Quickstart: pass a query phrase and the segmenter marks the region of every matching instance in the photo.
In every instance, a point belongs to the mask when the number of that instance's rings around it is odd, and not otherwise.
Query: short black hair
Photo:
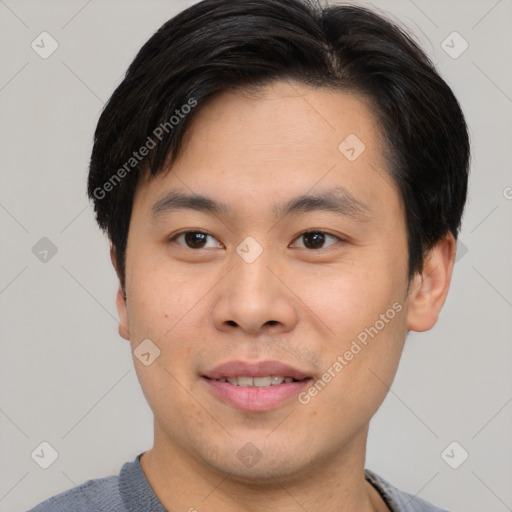
[[[93,201],[98,224],[108,235],[115,250],[121,283],[124,289],[127,238],[135,190],[141,177],[150,172],[153,177],[170,167],[180,151],[185,130],[205,100],[225,91],[263,86],[279,80],[289,80],[315,88],[323,87],[356,93],[371,101],[386,143],[384,151],[392,178],[400,193],[405,210],[409,257],[408,278],[422,270],[425,254],[449,231],[457,238],[467,193],[470,152],[469,136],[464,116],[456,97],[417,43],[397,24],[367,8],[351,5],[334,5],[323,7],[316,0],[204,0],[184,10],[165,23],[142,47],[103,110],[96,129],[88,179],[88,197]]]

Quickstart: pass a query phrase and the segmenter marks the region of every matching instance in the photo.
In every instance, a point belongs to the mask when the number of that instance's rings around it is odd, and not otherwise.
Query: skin
[[[364,463],[369,422],[383,401],[394,378],[408,330],[423,331],[433,328],[447,295],[457,246],[450,233],[428,253],[422,273],[416,273],[408,289],[406,228],[403,207],[383,156],[379,127],[368,102],[352,94],[279,81],[255,93],[229,92],[215,97],[193,118],[180,156],[167,173],[140,182],[135,195],[129,231],[126,260],[126,303],[120,286],[117,296],[120,335],[131,343],[132,352],[147,337],[160,348],[160,356],[148,367],[133,357],[138,378],[154,415],[154,446],[141,457],[141,466],[160,501],[168,510],[249,511],[388,511],[380,495],[364,478]],[[251,361],[279,359],[319,379],[365,328],[372,326],[396,302],[403,308],[307,405],[293,399],[272,412],[243,412],[219,400],[209,389],[201,375],[221,363],[236,359]],[[275,219],[271,205],[307,193],[322,191],[340,185],[370,208],[364,220],[321,210]],[[152,222],[149,209],[170,189],[206,195],[233,207],[231,217],[181,209]],[[350,134],[356,134],[367,149],[354,161],[349,161],[337,147]],[[248,235],[257,240],[264,252],[252,263],[245,262],[235,250]],[[245,467],[236,453],[250,441],[263,455],[253,467]],[[174,235],[185,230],[206,232],[212,236],[191,248],[183,236],[170,241]],[[301,234],[312,229],[330,234],[315,250]],[[115,250],[111,248],[112,261],[117,272]]]

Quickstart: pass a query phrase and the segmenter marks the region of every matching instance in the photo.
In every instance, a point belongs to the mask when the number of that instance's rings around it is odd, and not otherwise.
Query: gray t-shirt
[[[50,498],[31,509],[27,512],[167,512],[152,489],[142,469],[140,462],[141,452],[134,461],[125,463],[122,467],[119,476],[111,476],[90,480],[69,490]],[[371,471],[365,468],[366,479],[374,486],[388,506],[392,512],[448,512],[410,494],[400,491]]]

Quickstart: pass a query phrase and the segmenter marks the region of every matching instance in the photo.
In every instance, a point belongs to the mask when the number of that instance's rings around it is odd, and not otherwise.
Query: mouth
[[[289,365],[276,361],[263,361],[256,363],[248,363],[241,361],[233,361],[223,364],[202,376],[210,391],[218,400],[233,407],[247,411],[260,412],[272,410],[291,402],[291,400],[313,380],[311,376]]]
[[[215,380],[218,382],[227,382],[232,385],[242,387],[253,387],[262,388],[280,385],[283,383],[299,382],[306,379],[295,379],[291,377],[277,376],[263,376],[259,377],[241,376],[236,376],[232,377],[224,377],[217,379],[208,379],[211,380]]]
[[[256,362],[248,362],[237,360],[223,363],[217,366],[210,371],[204,374],[205,377],[214,380],[219,380],[223,379],[235,385],[240,385],[250,387],[255,384],[267,386],[273,384],[273,378],[277,386],[286,380],[288,383],[290,378],[294,381],[300,381],[311,377],[312,376],[288,364],[273,360],[267,360]],[[280,381],[281,377],[284,381]],[[233,382],[229,381],[233,378]]]

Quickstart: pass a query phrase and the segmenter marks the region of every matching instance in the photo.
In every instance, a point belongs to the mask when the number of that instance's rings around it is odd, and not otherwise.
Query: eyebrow
[[[371,211],[369,206],[357,199],[343,187],[338,186],[316,194],[305,194],[274,205],[272,210],[276,218],[283,218],[292,214],[302,214],[317,211],[328,211],[360,221],[367,221]],[[186,194],[175,190],[171,190],[151,207],[150,216],[155,221],[164,216],[176,211],[187,209],[214,215],[227,217],[232,215],[232,208],[226,204],[205,196],[196,194]]]

